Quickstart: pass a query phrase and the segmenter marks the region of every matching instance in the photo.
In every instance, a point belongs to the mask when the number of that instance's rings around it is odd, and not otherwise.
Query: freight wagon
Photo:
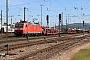
[[[76,32],[76,28],[68,28],[63,30],[65,31],[62,33],[71,34],[75,34]]]

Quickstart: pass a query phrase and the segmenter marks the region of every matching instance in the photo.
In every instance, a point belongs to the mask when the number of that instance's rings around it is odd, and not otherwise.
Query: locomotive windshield
[[[23,27],[24,24],[16,24],[15,27]]]

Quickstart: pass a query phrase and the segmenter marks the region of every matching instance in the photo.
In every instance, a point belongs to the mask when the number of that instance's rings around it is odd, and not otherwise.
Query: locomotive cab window
[[[23,27],[23,24],[16,24],[15,27]]]

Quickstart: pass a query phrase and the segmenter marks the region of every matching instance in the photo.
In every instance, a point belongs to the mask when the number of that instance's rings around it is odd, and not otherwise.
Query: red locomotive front
[[[22,35],[23,33],[23,29],[24,23],[20,23],[18,21],[15,25],[15,35],[18,36]]]

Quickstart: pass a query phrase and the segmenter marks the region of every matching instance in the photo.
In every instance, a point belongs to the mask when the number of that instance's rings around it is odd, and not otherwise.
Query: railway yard
[[[73,1],[65,0],[67,1],[61,0],[63,1],[55,0],[17,0],[19,1],[13,0],[7,0],[3,1],[4,0],[0,1],[1,12],[0,13],[0,60],[71,60],[76,57],[77,58],[77,53],[83,49],[89,48],[90,50],[90,12],[89,14],[90,8],[89,10],[90,3],[89,5],[90,1],[88,0],[89,1],[84,0],[82,1],[76,0],[78,1],[71,0]],[[90,52],[89,52],[88,56],[90,57]],[[90,58],[87,58],[88,59],[90,60]],[[75,59],[78,60],[80,60],[79,59]],[[84,58],[86,59],[85,56]],[[82,60],[82,56],[81,59]],[[85,55],[85,52],[84,53]]]
[[[58,35],[44,36],[33,36],[28,38],[28,40],[24,37],[18,37],[14,36],[14,34],[12,33],[10,34],[4,34],[1,36],[0,37],[0,60],[53,60],[53,59],[55,60],[54,56],[55,58],[58,54],[58,56],[62,56],[62,53],[69,50],[69,49],[73,49],[81,46],[90,42],[90,35],[87,33],[86,32],[83,36],[82,32],[81,34],[61,34],[61,37],[58,37]]]

